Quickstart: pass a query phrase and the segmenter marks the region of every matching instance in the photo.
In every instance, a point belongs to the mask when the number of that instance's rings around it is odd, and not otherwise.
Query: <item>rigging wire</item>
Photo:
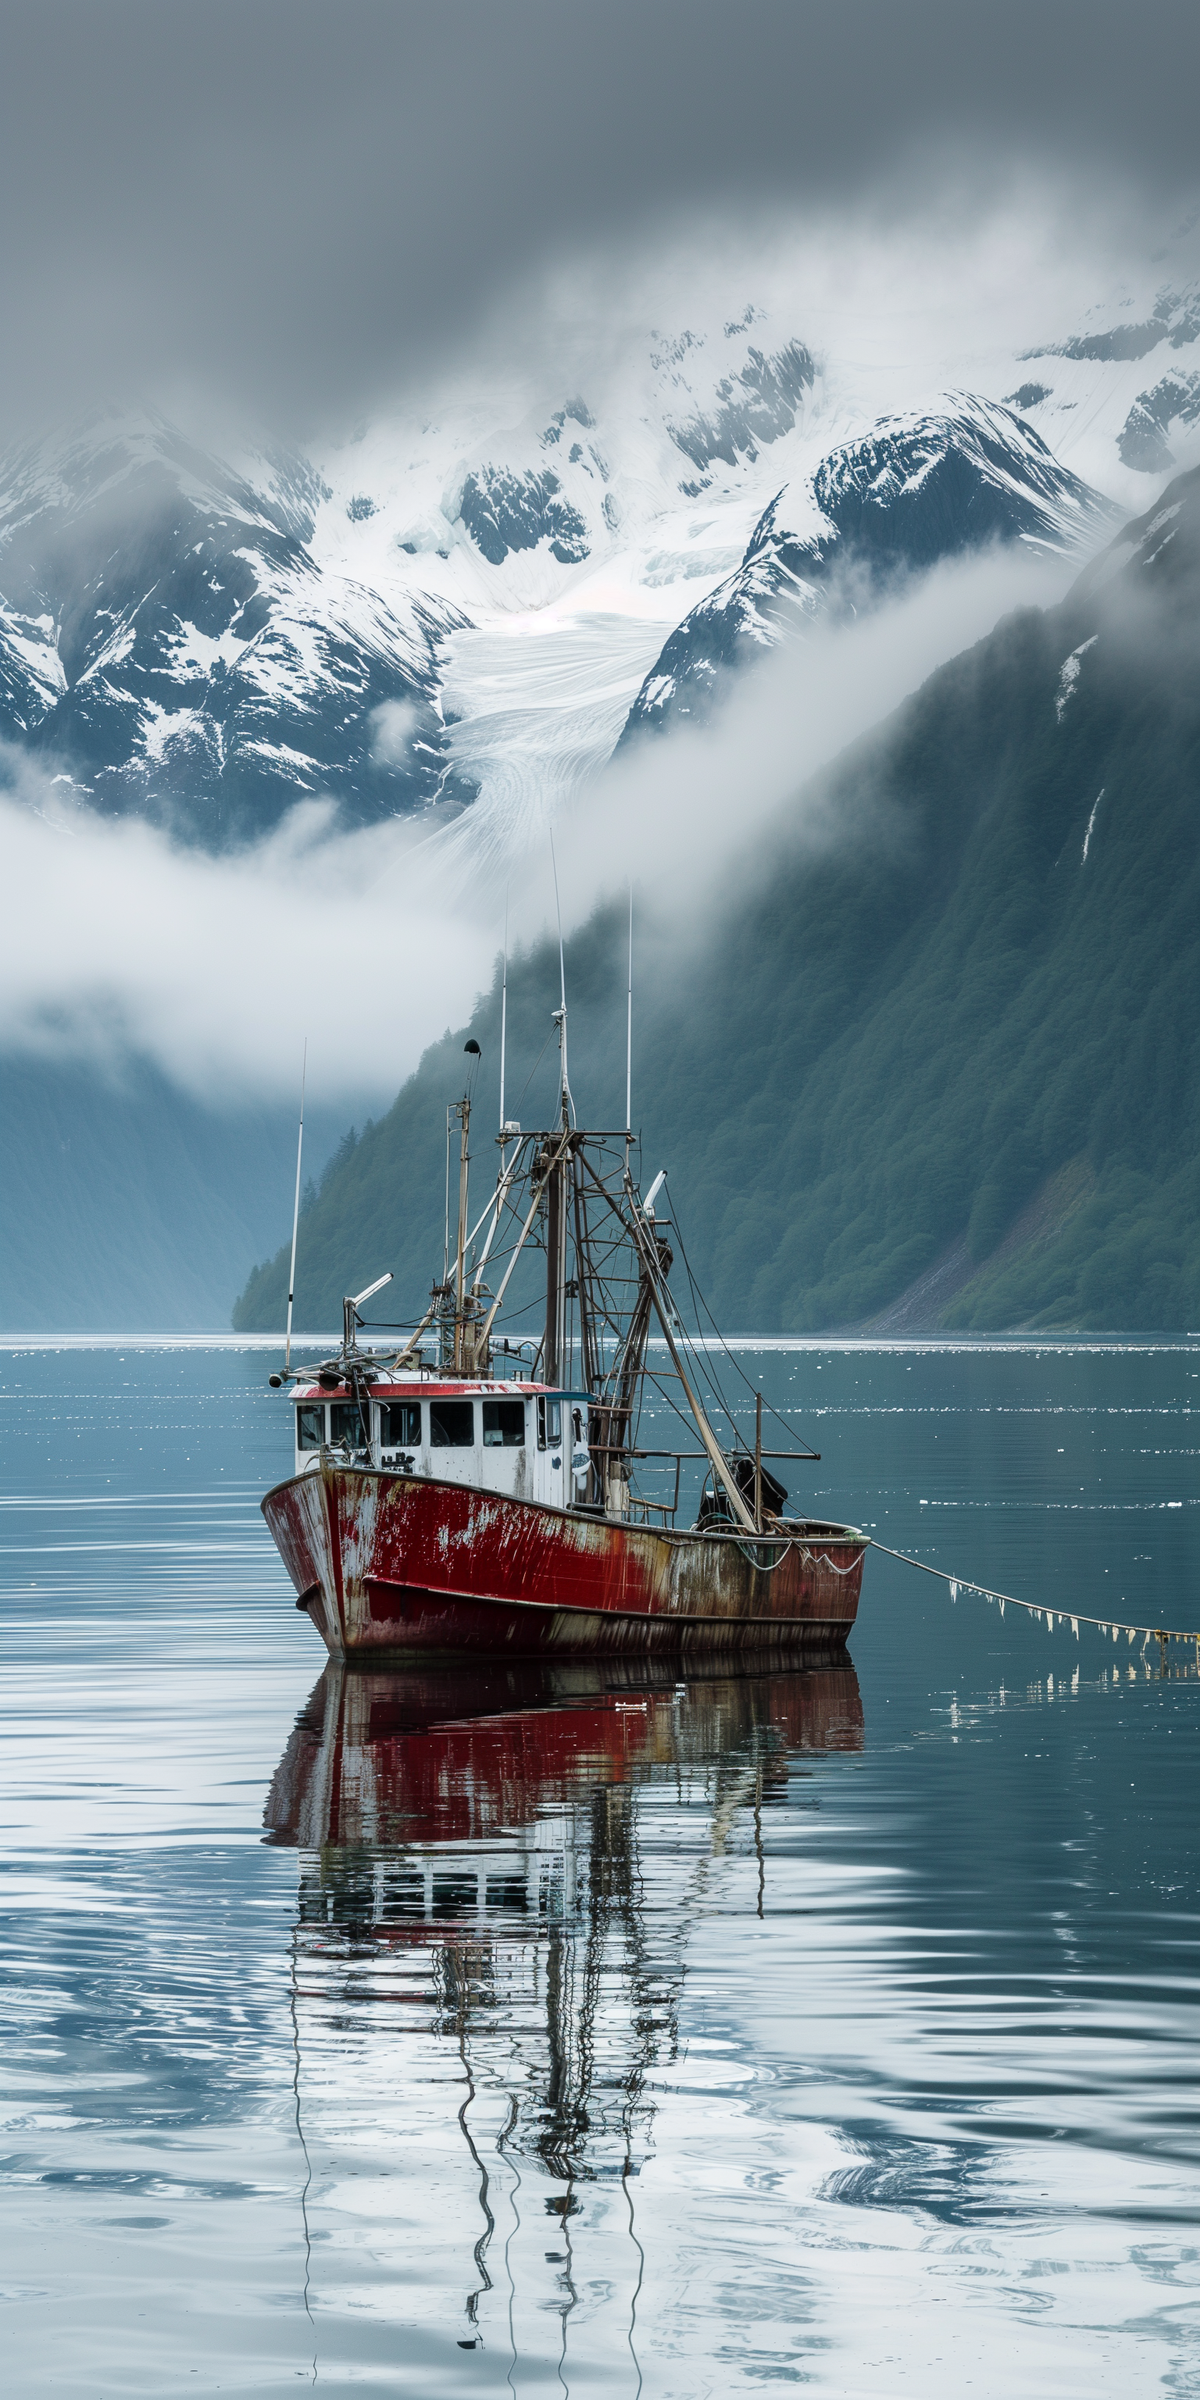
[[[296,1260],[301,1193],[301,1168],[303,1141],[307,1055],[307,1037],[305,1035],[302,1060],[302,1072],[295,1191],[287,1312],[284,1371],[286,1376],[290,1369]]]
[[[734,1447],[742,1440],[733,1410],[730,1406],[719,1379],[706,1351],[701,1355],[696,1355],[696,1346],[690,1342],[699,1376],[706,1377],[711,1389],[715,1390],[720,1407],[730,1428]],[[694,1309],[698,1318],[700,1296],[688,1262],[672,1199],[670,1217],[664,1220],[677,1236],[680,1253],[691,1290]],[[683,1422],[687,1422],[686,1416],[680,1411]],[[748,1445],[742,1442],[748,1453]]]
[[[504,1161],[503,1136],[506,1119],[505,1104],[505,1076],[506,1042],[509,897],[509,889],[506,884],[504,931],[502,998],[500,1062],[499,1127],[502,1144],[501,1155],[502,1170]]]
[[[626,1132],[628,1137],[631,1132],[632,1032],[632,975],[633,953],[633,901],[632,880],[629,885],[627,1020],[626,1071]]]
[[[553,1031],[545,1037],[542,1047],[518,1098],[517,1106],[520,1108],[526,1093],[553,1037]]]
[[[735,1445],[742,1440],[734,1413],[715,1368],[705,1348],[696,1359],[697,1367],[715,1390],[723,1413],[730,1427]],[[683,1241],[673,1214],[671,1222],[677,1237],[699,1330],[701,1299],[694,1281],[684,1248]]]
[[[672,1195],[672,1226],[678,1237],[680,1251],[698,1316],[703,1312],[722,1352],[752,1397],[758,1397],[760,1387],[752,1383],[736,1356],[728,1347],[690,1266],[674,1199]],[[764,1410],[795,1440],[806,1441],[810,1449],[815,1449],[808,1436],[798,1431],[763,1395]]]
[[[686,1429],[692,1426],[693,1421],[689,1412],[684,1410],[664,1388],[659,1379],[647,1365],[643,1370],[641,1382],[652,1384],[667,1409],[679,1419]],[[637,1419],[636,1423],[640,1428],[641,1398],[639,1394]]]

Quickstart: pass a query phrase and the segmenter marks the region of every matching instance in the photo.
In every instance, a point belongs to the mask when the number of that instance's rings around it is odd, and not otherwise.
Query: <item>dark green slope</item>
[[[682,957],[664,948],[659,992],[639,1009],[637,1085],[650,1169],[665,1161],[693,1264],[725,1325],[768,1331],[866,1324],[1142,1328],[1200,1326],[1200,872],[1200,476],[1183,477],[1052,612],[1023,611],[942,671],[787,813],[756,887]],[[462,1032],[431,1053],[388,1117],[330,1179],[304,1227],[311,1306],[332,1324],[341,1291],[392,1264],[410,1309],[440,1262],[444,1102],[459,1088]],[[573,1081],[585,1117],[617,1123],[622,1113],[621,924],[602,915],[569,946]],[[543,952],[509,978],[512,1057],[532,1061],[556,996],[553,960]],[[247,1288],[236,1322],[278,1322],[283,1260]],[[820,855],[804,841],[815,798],[842,835]],[[493,992],[471,1024],[494,1068],[498,1004]],[[1063,663],[1086,642],[1073,682]]]

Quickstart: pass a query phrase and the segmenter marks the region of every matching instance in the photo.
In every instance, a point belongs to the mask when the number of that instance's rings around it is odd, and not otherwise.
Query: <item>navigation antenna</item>
[[[305,1036],[302,1060],[302,1077],[293,1224],[285,1346],[285,1375],[290,1372],[290,1349],[292,1330],[299,1209],[301,1188],[301,1171],[305,1094],[307,1041]]]
[[[627,1067],[626,1090],[626,1172],[628,1173],[629,1153],[632,1119],[631,1100],[632,1022],[632,962],[633,940],[633,902],[632,883],[630,879],[629,888],[627,1014]]]
[[[453,1370],[456,1375],[464,1370],[465,1313],[464,1308],[466,1252],[468,1233],[469,1126],[475,1073],[481,1055],[479,1043],[471,1036],[463,1047],[469,1059],[463,1099],[449,1113],[458,1116],[461,1129],[458,1219],[455,1260]]]
[[[565,964],[560,899],[552,828],[550,828],[550,844],[555,895],[560,961],[560,1010],[552,1013],[559,1028],[561,1076],[561,1105],[563,1126],[568,1127],[575,1119],[574,1104],[569,1085],[567,1043],[567,1010],[565,990]]]
[[[500,1092],[499,1097],[500,1165],[502,1178],[505,1166],[505,1133],[506,1127],[505,1100],[506,1020],[507,994],[507,949],[509,906],[509,892],[506,886],[502,982],[502,1005],[500,1051]]]

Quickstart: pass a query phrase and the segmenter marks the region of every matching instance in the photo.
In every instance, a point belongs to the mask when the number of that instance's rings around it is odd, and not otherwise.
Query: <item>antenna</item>
[[[471,1057],[463,1100],[454,1108],[461,1126],[459,1200],[456,1245],[455,1296],[453,1368],[456,1375],[463,1367],[465,1260],[468,1231],[469,1124],[471,1109],[471,1093],[476,1068],[481,1055],[479,1044],[471,1037],[465,1045],[465,1053]],[[450,1158],[447,1153],[447,1173]]]
[[[298,1225],[301,1185],[301,1168],[305,1097],[307,1041],[305,1036],[302,1061],[302,1077],[293,1224],[285,1346],[285,1375],[290,1371],[290,1346],[292,1329]]]
[[[569,1084],[567,1046],[567,1010],[565,990],[565,967],[560,898],[552,827],[549,834],[555,895],[560,961],[560,1012],[554,1012],[559,1028],[561,1071],[561,1092],[564,1125],[574,1117],[574,1105]]]
[[[560,984],[561,1006],[564,1012],[566,1008],[565,983],[565,971],[561,911],[552,827],[549,834],[556,905],[556,912],[560,958]]]
[[[633,944],[633,904],[632,881],[629,886],[628,963],[627,1008],[627,1060],[626,1125],[627,1135],[631,1130],[631,1072],[632,1050],[632,966]]]
[[[506,1121],[505,1112],[506,1007],[507,1001],[507,948],[509,901],[508,887],[506,887],[502,987],[502,1011],[501,1026],[499,1123],[501,1139],[501,1168],[503,1172],[504,1160],[503,1139]]]

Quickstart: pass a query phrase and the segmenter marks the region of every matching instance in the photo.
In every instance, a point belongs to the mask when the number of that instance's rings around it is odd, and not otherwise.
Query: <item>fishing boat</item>
[[[528,1132],[504,1118],[502,1070],[498,1173],[476,1226],[468,1208],[474,1042],[464,1095],[447,1114],[447,1208],[442,1270],[422,1319],[393,1346],[362,1346],[362,1307],[392,1279],[390,1273],[344,1301],[341,1347],[315,1367],[291,1368],[290,1347],[275,1387],[287,1385],[294,1414],[294,1470],[260,1504],[298,1598],[334,1660],[368,1662],[465,1652],[513,1657],[738,1652],[767,1647],[837,1656],[856,1617],[867,1538],[857,1528],[787,1511],[779,1461],[817,1459],[804,1444],[764,1451],[762,1394],[756,1396],[754,1442],[730,1420],[718,1436],[706,1390],[706,1347],[685,1329],[670,1286],[674,1232],[660,1174],[642,1196],[632,1132],[580,1129],[568,1081],[565,995],[558,1026],[558,1105],[550,1127]],[[647,1447],[641,1438],[646,1390],[687,1429],[685,1447]],[[681,1524],[681,1470],[695,1461],[704,1476],[692,1523]],[[459,1133],[458,1228],[450,1241],[450,1130]],[[519,1334],[534,1306],[543,1320],[537,1339]]]

